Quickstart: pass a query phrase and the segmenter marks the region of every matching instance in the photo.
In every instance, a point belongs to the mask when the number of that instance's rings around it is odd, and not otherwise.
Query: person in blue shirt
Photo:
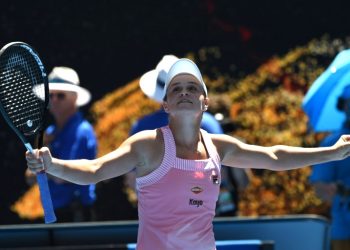
[[[77,159],[81,158],[88,159],[95,159],[97,151],[97,142],[92,125],[85,119],[78,108],[87,104],[91,98],[90,92],[79,85],[80,81],[78,75],[75,70],[67,67],[55,67],[48,77],[49,81],[50,111],[54,120],[54,124],[50,125],[45,131],[44,142],[50,149],[53,156],[64,159]],[[64,181],[56,177],[49,176],[49,186],[52,198],[53,205],[58,222],[90,221],[94,219],[95,215],[93,207],[96,199],[95,194],[95,185],[79,185]],[[28,179],[30,174],[27,172]]]
[[[250,171],[237,168],[229,168],[223,167],[223,180],[217,206],[216,213],[217,216],[231,216],[237,214],[238,193],[246,187],[249,182]],[[164,55],[160,62],[157,64],[156,68],[147,72],[140,77],[139,85],[144,94],[151,99],[159,103],[163,103],[163,96],[166,77],[170,68],[179,58],[173,55]],[[132,135],[144,130],[151,130],[168,125],[168,115],[162,107],[160,109],[150,114],[146,115],[135,122],[132,127],[129,134]],[[219,122],[213,115],[208,112],[204,112],[201,123],[201,128],[212,134],[224,134],[223,130]],[[128,186],[133,187],[135,184],[133,173],[129,173],[126,178],[127,180]]]
[[[313,184],[317,195],[323,200],[331,204],[331,228],[332,250],[346,250],[350,249],[350,158],[339,161],[335,161],[314,165],[311,172],[310,180]],[[320,145],[323,146],[328,146],[333,145],[342,134],[350,134],[350,84],[344,88],[344,89],[340,97],[338,98],[337,109],[345,113],[346,119],[341,129],[333,132],[322,141]]]

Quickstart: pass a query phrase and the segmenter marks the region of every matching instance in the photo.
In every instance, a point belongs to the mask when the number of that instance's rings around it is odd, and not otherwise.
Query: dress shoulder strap
[[[152,184],[156,182],[162,178],[171,168],[174,164],[175,160],[176,152],[175,144],[170,130],[167,126],[159,128],[161,131],[163,136],[164,146],[164,155],[161,163],[159,167],[148,175],[136,178],[136,183],[138,188],[142,187],[143,186]]]
[[[162,165],[165,164],[171,164],[175,161],[176,155],[176,147],[174,139],[171,131],[169,127],[167,126],[163,126],[165,127],[161,127],[161,129],[163,136],[165,148],[165,150]]]
[[[209,155],[209,157],[213,159],[218,165],[222,165],[220,164],[221,160],[220,157],[217,151],[215,146],[214,145],[210,136],[207,131],[206,131],[202,129],[200,131],[206,147],[208,151]]]

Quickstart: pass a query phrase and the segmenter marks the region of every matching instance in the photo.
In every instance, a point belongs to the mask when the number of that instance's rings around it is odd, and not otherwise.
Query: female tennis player
[[[220,165],[243,168],[260,168],[279,171],[294,169],[318,163],[343,159],[350,155],[350,136],[342,135],[335,145],[328,147],[304,148],[279,145],[267,147],[246,144],[239,140],[227,135],[209,134],[200,128],[202,113],[207,109],[209,101],[206,87],[199,70],[195,64],[188,59],[183,58],[175,62],[168,73],[164,90],[164,110],[169,113],[169,125],[155,130],[143,131],[131,136],[119,147],[113,151],[95,160],[62,160],[51,157],[49,149],[44,147],[35,151],[35,155],[26,152],[27,163],[30,170],[36,173],[41,171],[43,165],[47,173],[77,184],[86,185],[122,175],[135,169],[137,177],[139,223],[137,249],[194,249],[211,250],[215,249],[215,242],[212,222],[215,212],[215,205],[218,197],[221,178],[220,171]]]

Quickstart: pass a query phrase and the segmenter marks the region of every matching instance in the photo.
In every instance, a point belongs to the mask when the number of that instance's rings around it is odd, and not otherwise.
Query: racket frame
[[[48,80],[45,68],[37,52],[29,45],[25,43],[21,42],[12,42],[5,45],[0,51],[0,58],[10,48],[14,46],[19,46],[24,49],[31,54],[35,60],[40,71],[44,86],[44,97],[43,102],[44,102],[41,119],[37,127],[32,130],[28,132],[21,131],[15,126],[13,122],[9,117],[6,111],[3,106],[2,102],[0,100],[0,111],[6,122],[16,134],[20,138],[27,150],[34,154],[33,149],[28,139],[35,136],[40,139],[36,140],[38,148],[42,147],[43,127],[46,118],[49,101],[49,93]],[[39,187],[41,200],[44,211],[45,223],[51,223],[56,221],[56,217],[53,208],[47,177],[44,167],[42,172],[37,173],[37,180]]]

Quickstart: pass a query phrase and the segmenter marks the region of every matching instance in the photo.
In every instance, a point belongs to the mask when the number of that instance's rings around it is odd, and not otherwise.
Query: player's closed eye
[[[175,87],[171,90],[174,92],[177,92],[181,90],[181,88],[179,87]]]
[[[197,91],[198,90],[196,86],[190,86],[188,89],[191,91]]]

